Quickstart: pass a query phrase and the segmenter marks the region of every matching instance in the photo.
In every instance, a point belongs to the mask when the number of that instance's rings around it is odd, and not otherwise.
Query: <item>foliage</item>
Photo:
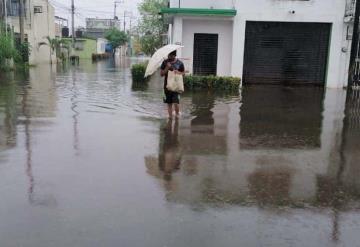
[[[142,51],[141,44],[140,45],[140,40],[139,36],[135,36],[134,38],[133,36],[132,44],[134,52],[135,55],[139,55]]]
[[[140,4],[138,8],[141,15],[141,19],[137,28],[140,35],[140,41],[141,47],[143,52],[148,55],[152,55],[157,49],[161,47],[163,43],[162,40],[162,34],[166,33],[167,29],[166,25],[163,18],[159,15],[159,11],[163,8],[167,7],[167,0],[143,0]]]
[[[136,64],[132,65],[131,70],[132,78],[134,83],[143,83],[147,81],[149,79],[144,77],[146,71],[147,65],[147,63],[139,63],[141,64]]]
[[[51,38],[48,35],[46,38],[47,42],[41,42],[37,45],[40,47],[43,45],[46,45],[50,47],[51,54],[53,54],[55,53],[58,58],[62,58],[63,54],[61,52],[61,48],[64,48],[68,50],[70,49],[70,41],[65,39]]]
[[[27,42],[22,42],[24,43],[18,42],[16,42],[16,48],[19,54],[19,57],[17,58],[15,58],[15,62],[20,63],[27,63],[29,61],[29,57],[31,53],[31,45]]]
[[[127,43],[129,39],[126,33],[115,28],[113,28],[105,33],[105,37],[109,42],[111,45],[113,49],[114,52],[115,50],[115,49]]]
[[[0,70],[5,70],[7,69],[6,62],[7,59],[14,59],[14,61],[20,61],[21,59],[21,57],[19,53],[15,48],[13,44],[14,44],[14,40],[12,36],[10,35],[6,36],[4,35],[0,35]]]
[[[207,76],[202,76],[186,75],[185,78],[184,82],[184,86],[188,89],[194,90],[201,89],[205,89],[218,91],[238,91],[240,86],[241,80],[240,78],[234,77],[229,77]]]
[[[147,36],[142,36],[140,39],[141,49],[146,55],[150,55],[154,54],[156,50],[162,46],[162,40],[157,36],[149,35],[145,35]]]

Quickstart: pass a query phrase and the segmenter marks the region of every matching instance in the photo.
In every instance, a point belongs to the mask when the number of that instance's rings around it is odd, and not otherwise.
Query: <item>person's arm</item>
[[[171,64],[169,63],[167,63],[164,61],[161,67],[161,71],[160,73],[163,78],[166,74],[167,74],[171,67]]]
[[[175,71],[175,73],[181,75],[185,75],[185,68],[183,63],[181,63],[181,65],[179,69],[180,70]]]

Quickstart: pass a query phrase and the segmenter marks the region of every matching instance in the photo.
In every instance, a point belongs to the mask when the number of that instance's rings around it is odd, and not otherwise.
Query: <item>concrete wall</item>
[[[211,19],[210,18],[206,20],[196,19],[185,19],[183,22],[183,34],[182,43],[186,44],[182,51],[182,57],[188,59],[190,68],[186,68],[186,70],[193,71],[192,65],[194,41],[194,34],[197,33],[219,34],[218,47],[218,54],[217,75],[229,75],[231,72],[232,44],[232,37],[233,23],[231,20]]]
[[[31,46],[31,53],[29,59],[29,63],[34,65],[39,64],[45,63],[56,62],[56,58],[55,54],[52,54],[49,47],[44,45],[39,48],[39,43],[43,42],[47,42],[46,37],[55,38],[55,24],[54,9],[48,1],[44,0],[33,0],[31,1],[26,1],[27,10],[24,29],[26,35]],[[18,33],[20,32],[19,23],[19,17],[11,17],[8,18],[10,26],[14,27],[14,32]],[[34,13],[34,6],[42,6],[43,13]]]
[[[49,46],[44,46],[38,47],[39,42],[46,42],[46,37],[55,38],[55,25],[54,8],[50,5],[48,1],[44,0],[33,0],[31,6],[42,6],[43,13],[37,14],[32,14],[32,39],[31,43],[33,48],[30,58],[30,63],[33,64],[49,63],[51,59],[54,63],[56,60],[56,55],[51,53]],[[34,8],[32,7],[32,12]]]
[[[219,64],[229,64],[228,59],[231,59],[231,72],[227,75],[242,77],[243,73],[246,21],[267,21],[290,22],[300,22],[331,23],[332,25],[326,81],[326,86],[330,88],[339,88],[347,86],[347,75],[350,52],[351,41],[346,40],[346,36],[348,24],[344,22],[344,18],[346,6],[346,1],[342,0],[317,0],[301,1],[257,0],[250,1],[246,0],[222,1],[204,0],[196,1],[185,0],[181,1],[181,8],[208,8],[210,7],[231,9],[233,4],[237,10],[237,14],[233,19],[232,56],[222,56],[219,60]],[[192,55],[189,51],[192,47],[193,43],[190,37],[196,30],[209,30],[224,29],[216,18],[211,22],[208,17],[198,17],[205,21],[201,22],[198,19],[187,16],[175,16],[173,23],[172,39],[174,43],[180,42],[187,48],[183,49],[187,56]],[[171,7],[178,7],[178,1],[171,1]],[[218,72],[225,72],[221,68]],[[295,14],[290,12],[295,10]],[[228,32],[228,28],[223,32]]]
[[[77,39],[76,43],[77,42],[81,43],[83,48],[84,49],[80,50],[75,49],[75,50],[71,52],[71,54],[76,55],[80,57],[80,59],[90,59],[92,58],[92,54],[96,54],[97,52],[97,41],[93,39],[87,39],[83,38],[81,39]],[[76,44],[75,46],[77,46]]]

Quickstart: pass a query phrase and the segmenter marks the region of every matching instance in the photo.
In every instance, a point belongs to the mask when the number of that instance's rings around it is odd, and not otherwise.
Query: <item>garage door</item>
[[[284,84],[288,85],[299,84],[325,85],[326,71],[330,36],[331,24],[319,23],[293,23],[271,22],[247,22],[246,29],[246,33],[243,80],[245,84]]]

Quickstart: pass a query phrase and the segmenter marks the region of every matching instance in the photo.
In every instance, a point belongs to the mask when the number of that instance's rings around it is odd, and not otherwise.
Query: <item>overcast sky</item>
[[[114,0],[74,0],[75,4],[75,10],[76,14],[75,19],[75,27],[81,26],[85,28],[85,18],[89,17],[98,18],[114,18]],[[49,0],[51,4],[55,7],[55,15],[65,18],[69,20],[69,26],[71,26],[71,0]],[[120,1],[125,3],[117,4],[117,15],[121,20],[125,10],[130,12],[131,11],[135,17],[138,17],[137,5],[143,0],[117,0],[118,3]],[[134,24],[137,20],[132,20]],[[129,22],[127,19],[127,23]]]

